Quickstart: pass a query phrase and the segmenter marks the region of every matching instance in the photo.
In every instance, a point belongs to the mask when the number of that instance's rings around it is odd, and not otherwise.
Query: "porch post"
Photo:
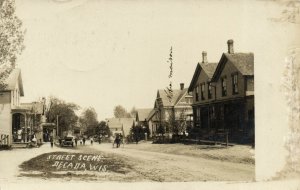
[[[25,135],[24,134],[25,138],[24,141],[26,144],[27,140],[27,115],[25,112],[24,117],[24,121],[25,119],[24,123]]]
[[[31,114],[30,117],[31,115],[30,120],[30,134],[29,132],[30,137],[29,141],[31,141],[32,130],[33,126],[33,118]]]

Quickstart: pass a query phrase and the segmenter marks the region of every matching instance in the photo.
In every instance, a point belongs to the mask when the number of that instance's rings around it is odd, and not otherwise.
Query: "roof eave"
[[[212,82],[216,82],[218,77],[219,72],[217,72],[221,69],[220,68],[224,62],[226,59],[227,61],[227,58],[225,54],[226,53],[223,53],[214,72],[213,76],[212,76],[210,81]]]
[[[197,80],[199,73],[198,75],[199,71],[199,70],[201,67],[199,63],[197,63],[197,65],[192,79],[190,85],[188,89],[188,92],[192,92],[193,90],[194,85]]]

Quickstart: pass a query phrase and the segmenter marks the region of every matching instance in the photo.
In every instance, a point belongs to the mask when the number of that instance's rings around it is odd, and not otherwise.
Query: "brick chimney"
[[[184,83],[180,83],[180,90],[183,90],[184,88]]]
[[[231,39],[227,41],[228,47],[228,52],[229,54],[233,54],[234,53],[234,49],[233,45],[234,41]]]
[[[202,53],[202,63],[207,63],[207,53],[208,52],[204,51]]]

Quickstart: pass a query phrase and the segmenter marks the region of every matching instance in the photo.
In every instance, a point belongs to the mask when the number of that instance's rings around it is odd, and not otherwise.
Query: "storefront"
[[[12,109],[12,139],[13,143],[26,143],[30,141],[33,137],[34,133],[32,129],[32,120],[30,112],[30,110],[26,108],[18,107],[19,108]]]

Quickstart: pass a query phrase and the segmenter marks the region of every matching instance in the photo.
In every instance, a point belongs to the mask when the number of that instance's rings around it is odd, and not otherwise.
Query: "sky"
[[[208,62],[218,62],[222,53],[227,51],[227,39],[233,39],[235,52],[253,52],[256,60],[265,50],[265,44],[271,42],[279,34],[283,34],[284,30],[272,25],[268,19],[272,16],[276,16],[281,7],[276,4],[265,1],[162,1],[100,1],[92,0],[88,1],[78,0],[33,0],[27,1],[17,0],[17,15],[23,20],[23,26],[26,30],[25,43],[26,48],[18,60],[18,67],[22,69],[22,76],[25,95],[22,99],[23,102],[35,101],[41,97],[56,96],[68,102],[74,102],[83,108],[94,107],[97,111],[99,120],[112,117],[114,105],[123,105],[128,111],[134,106],[138,108],[153,108],[157,90],[167,88],[169,81],[168,77],[169,67],[167,62],[171,45],[173,49],[174,74],[172,80],[174,90],[179,87],[179,83],[185,83],[185,87],[189,87],[197,62],[201,61],[201,51],[208,51]],[[274,29],[279,31],[274,34],[269,33]]]

